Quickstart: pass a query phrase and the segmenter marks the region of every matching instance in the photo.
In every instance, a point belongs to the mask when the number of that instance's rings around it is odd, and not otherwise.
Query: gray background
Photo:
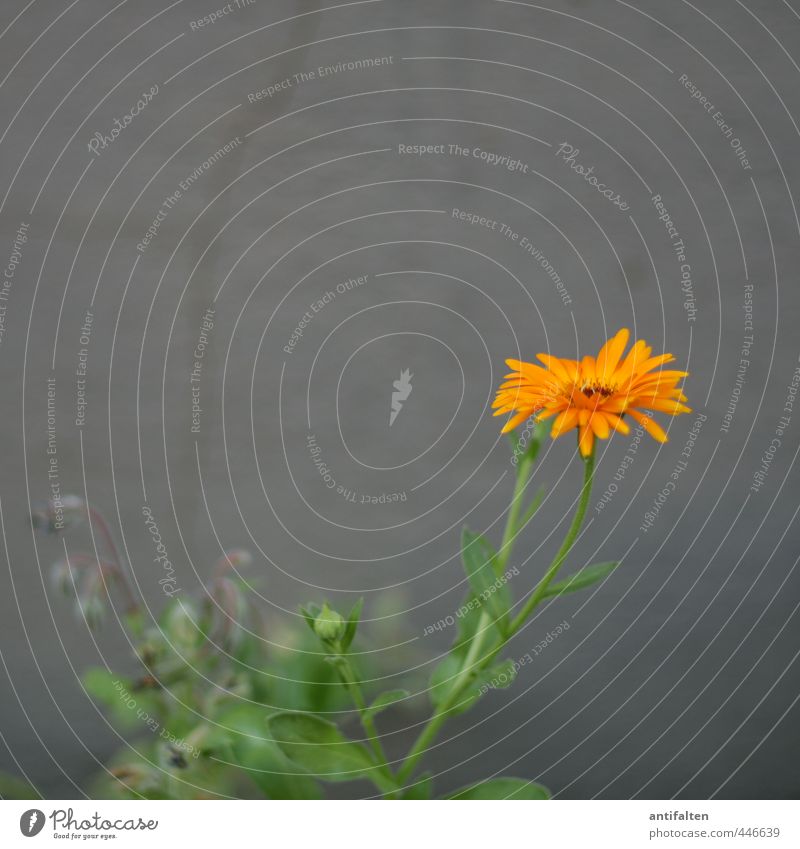
[[[95,640],[46,582],[47,565],[64,553],[61,538],[33,538],[26,516],[47,489],[46,378],[56,376],[58,456],[62,489],[83,494],[107,513],[130,556],[141,593],[155,612],[165,603],[140,510],[146,500],[159,523],[186,593],[200,585],[223,546],[249,548],[269,621],[290,623],[298,602],[328,597],[342,605],[363,593],[387,678],[413,666],[419,684],[452,635],[422,631],[458,607],[464,588],[458,557],[459,527],[466,521],[498,541],[512,483],[508,448],[487,408],[508,356],[591,354],[622,325],[688,366],[691,406],[706,417],[687,468],[649,531],[639,526],[679,459],[695,415],[672,420],[668,445],[645,440],[607,507],[594,509],[632,442],[621,435],[601,446],[595,497],[570,566],[626,555],[622,566],[597,592],[545,607],[514,641],[510,656],[523,656],[565,618],[572,624],[515,682],[451,724],[428,760],[445,790],[499,771],[541,780],[562,797],[794,797],[798,787],[796,462],[800,408],[795,410],[759,492],[749,490],[775,432],[798,360],[798,12],[787,2],[430,2],[399,0],[337,5],[259,0],[196,32],[189,23],[215,9],[206,2],[14,2],[3,4],[0,185],[3,267],[21,220],[31,225],[10,295],[2,344],[2,591],[0,595],[0,767],[28,776],[47,796],[75,796],[118,741],[79,689],[77,673],[102,658],[119,667],[130,663],[123,639],[109,624]],[[516,593],[526,592],[554,551],[581,478],[571,436],[550,445],[535,479],[550,486],[545,505],[516,548]],[[572,302],[566,306],[539,263],[497,232],[453,220],[454,207],[504,222],[539,248],[565,283]],[[203,369],[201,433],[192,435],[188,377],[202,317],[224,281]],[[139,243],[166,196],[216,150],[238,136],[243,142],[206,171],[171,210],[131,275]],[[393,64],[311,80],[251,104],[247,95],[301,71],[381,55]],[[455,144],[520,159],[528,173],[513,173],[468,156],[401,156],[398,144]],[[85,427],[75,427],[75,377],[81,324],[96,287]],[[729,432],[720,431],[740,367],[746,281],[753,283],[754,351]],[[679,266],[651,198],[660,193],[686,245],[697,316],[685,311]],[[306,447],[312,432],[337,483],[360,494],[406,492],[405,502],[355,504],[325,488]],[[556,155],[563,142],[630,204],[628,212],[611,205]],[[155,83],[160,93],[99,157],[86,148]],[[317,312],[291,355],[282,350],[309,305],[342,280],[370,277]],[[744,170],[723,131],[678,79],[683,73],[701,89],[748,152]],[[387,746],[397,756],[408,746],[425,709],[394,715]],[[406,367],[414,373],[412,394],[391,430],[387,422],[392,383]],[[404,639],[413,649],[400,656],[391,645]]]

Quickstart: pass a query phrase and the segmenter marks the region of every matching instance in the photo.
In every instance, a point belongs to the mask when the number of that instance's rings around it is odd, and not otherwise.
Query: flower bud
[[[206,606],[215,636],[227,650],[234,651],[241,645],[246,635],[251,617],[251,606],[248,600],[245,587],[241,582],[224,577],[218,577],[210,586]]]
[[[173,601],[163,615],[163,630],[171,642],[176,643],[184,650],[197,644],[200,637],[199,625],[200,615],[191,599],[185,598]]]
[[[81,522],[86,518],[87,512],[85,501],[79,496],[67,494],[56,500],[52,500],[36,505],[31,512],[31,521],[35,529],[52,533],[56,533]]]
[[[222,558],[217,562],[217,568],[220,572],[226,569],[232,569],[238,572],[239,570],[250,566],[253,561],[253,557],[249,551],[242,549],[233,549],[225,552]]]
[[[97,629],[102,623],[105,617],[106,611],[105,605],[97,593],[92,593],[85,595],[80,593],[76,600],[76,609],[78,616],[84,618],[88,627],[93,630]]]
[[[329,607],[326,601],[314,622],[314,631],[319,638],[326,642],[335,642],[341,639],[344,635],[346,628],[346,623],[342,616],[337,612]]]
[[[52,564],[50,573],[52,585],[66,596],[71,597],[75,596],[76,586],[76,578],[69,560],[62,559]]]

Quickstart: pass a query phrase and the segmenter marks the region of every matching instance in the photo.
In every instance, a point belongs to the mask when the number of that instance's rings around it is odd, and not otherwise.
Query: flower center
[[[606,398],[613,394],[616,390],[616,387],[606,385],[598,383],[592,383],[590,384],[584,384],[581,386],[581,390],[586,397],[591,399],[594,395],[598,395],[602,398]]]

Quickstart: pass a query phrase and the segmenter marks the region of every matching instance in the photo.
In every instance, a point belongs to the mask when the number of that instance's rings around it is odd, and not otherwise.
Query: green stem
[[[441,726],[446,720],[448,714],[457,703],[465,687],[469,683],[484,634],[490,629],[490,617],[486,611],[482,611],[477,626],[476,633],[461,669],[454,679],[451,691],[435,710],[412,747],[397,774],[397,781],[402,787],[411,776],[418,762],[438,733]],[[484,664],[485,658],[478,660],[478,668]]]
[[[519,524],[519,529],[521,530],[525,528],[538,510],[544,500],[545,492],[544,486],[538,490],[525,513]]]
[[[511,623],[509,636],[515,634],[527,620],[542,598],[547,588],[561,568],[575,541],[582,525],[589,502],[593,480],[594,466],[594,451],[584,461],[584,480],[576,511],[573,520],[565,538],[550,567],[515,619]]]
[[[397,774],[397,781],[402,785],[408,781],[422,756],[438,733],[448,714],[458,702],[473,673],[487,666],[528,619],[566,559],[577,537],[588,506],[594,471],[594,452],[584,461],[584,480],[576,511],[566,537],[545,575],[510,626],[508,635],[484,655],[478,658],[484,634],[489,631],[490,617],[486,612],[482,611],[472,643],[460,671],[453,681],[452,689],[436,709],[417,739]],[[518,529],[516,525],[522,493],[527,482],[531,461],[525,457],[518,468],[517,480],[498,559],[499,565],[504,566],[510,554]]]
[[[366,705],[360,685],[353,669],[348,659],[342,655],[340,665],[340,670],[346,687],[355,705],[368,740],[374,754],[380,770],[392,785],[396,784],[394,776],[390,768],[376,729],[373,718],[368,714]]]
[[[510,557],[518,530],[518,518],[522,503],[524,491],[527,484],[533,460],[525,454],[518,465],[514,491],[505,526],[502,541],[498,551],[497,564],[497,571],[500,572]]]
[[[437,708],[415,742],[397,774],[397,780],[401,785],[405,784],[430,743],[435,737],[472,676],[473,670],[484,665],[486,658],[478,658],[485,636],[491,630],[491,619],[488,613],[483,609],[478,621],[475,634],[460,670],[453,680],[450,692]],[[496,562],[496,571],[501,572],[508,560],[512,551],[515,538],[519,530],[518,519],[522,504],[524,491],[528,481],[533,461],[531,457],[524,454],[518,465],[514,490]]]

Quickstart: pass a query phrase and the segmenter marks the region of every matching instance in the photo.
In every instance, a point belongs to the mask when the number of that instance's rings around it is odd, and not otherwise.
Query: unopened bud
[[[220,560],[219,563],[238,571],[240,569],[245,568],[251,565],[253,561],[253,557],[249,551],[242,549],[233,549],[226,552]]]
[[[83,521],[87,517],[86,502],[81,497],[74,495],[64,495],[60,499],[52,500],[36,505],[31,512],[31,521],[35,529],[55,533],[62,531]]]
[[[314,630],[317,636],[322,640],[328,642],[335,642],[341,639],[344,635],[346,628],[346,624],[343,618],[339,613],[332,609],[325,603],[315,620],[314,625]]]
[[[178,599],[165,614],[164,628],[171,641],[178,643],[183,648],[191,646],[198,642],[199,634],[198,622],[200,617],[193,602],[188,599]]]
[[[67,559],[61,559],[53,564],[51,568],[51,581],[55,589],[63,593],[65,596],[70,597],[75,595],[75,577],[71,565]]]
[[[101,625],[105,617],[106,612],[105,605],[97,593],[91,593],[87,595],[78,595],[76,604],[78,615],[84,618],[88,627],[93,630]]]
[[[249,607],[244,588],[238,581],[223,577],[219,577],[212,583],[210,595],[207,605],[218,633],[218,638],[229,650],[235,650],[241,643],[246,633],[247,624],[249,619]]]

